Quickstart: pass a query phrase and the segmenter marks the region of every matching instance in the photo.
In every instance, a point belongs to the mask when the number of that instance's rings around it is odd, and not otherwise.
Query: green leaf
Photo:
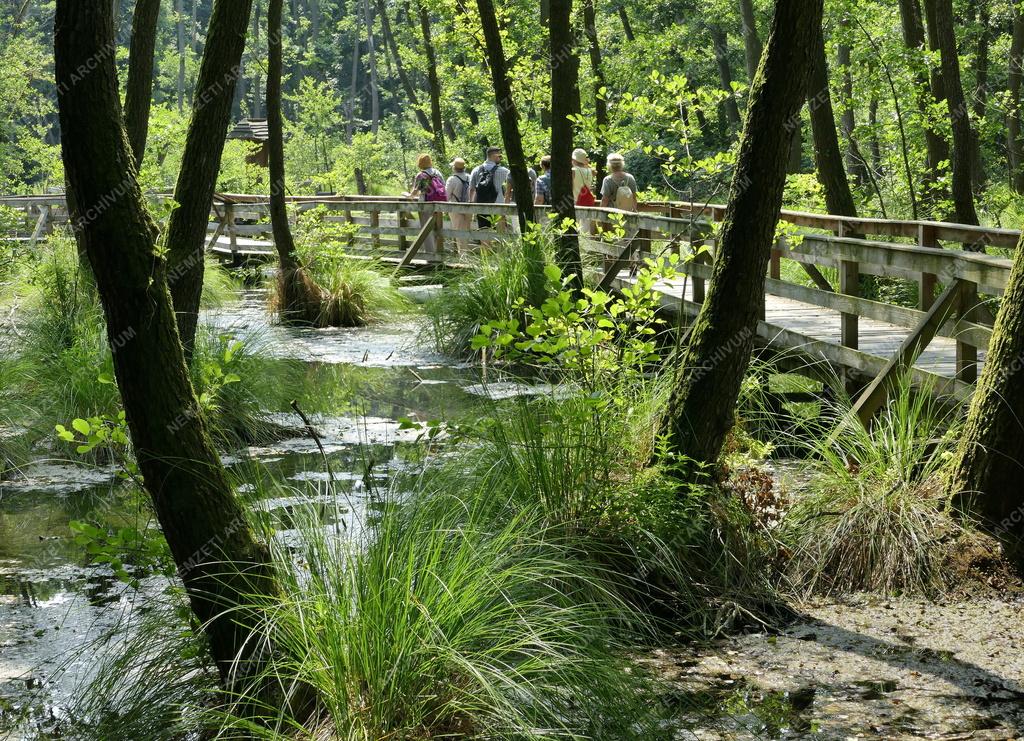
[[[103,372],[98,375],[97,379],[98,383],[106,385],[114,385],[115,382],[113,376],[109,373]]]
[[[71,424],[74,429],[81,434],[87,436],[90,434],[92,427],[86,420],[79,418],[75,418]]]
[[[59,438],[65,441],[73,441],[75,438],[74,434],[66,429],[63,425],[57,424],[55,428]]]

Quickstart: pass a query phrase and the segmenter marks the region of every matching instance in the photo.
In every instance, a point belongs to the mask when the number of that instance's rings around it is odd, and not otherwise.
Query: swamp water
[[[231,471],[247,466],[246,480],[262,477],[285,483],[258,504],[272,516],[279,537],[288,538],[290,508],[298,504],[323,502],[333,509],[335,496],[327,490],[328,469],[314,439],[302,433],[302,421],[289,407],[289,399],[296,398],[320,435],[343,506],[336,510],[349,527],[381,505],[379,493],[388,487],[391,474],[400,467],[415,465],[421,447],[415,444],[418,431],[400,429],[399,419],[457,419],[480,409],[487,391],[474,370],[432,352],[421,340],[422,328],[416,317],[354,330],[317,330],[284,328],[270,323],[265,292],[245,291],[236,303],[208,314],[205,320],[219,333],[232,335],[265,357],[290,367],[284,377],[298,379],[297,388],[281,389],[269,411],[271,420],[297,432],[276,442],[231,452],[222,458]],[[84,547],[75,542],[69,523],[76,520],[145,528],[138,500],[109,468],[85,466],[75,461],[69,447],[65,460],[57,460],[58,451],[0,479],[0,738],[15,738],[59,725],[70,697],[92,676],[99,662],[97,639],[136,618],[142,605],[163,593],[168,583],[164,576],[143,577],[137,589],[120,582],[109,569],[92,565]]]

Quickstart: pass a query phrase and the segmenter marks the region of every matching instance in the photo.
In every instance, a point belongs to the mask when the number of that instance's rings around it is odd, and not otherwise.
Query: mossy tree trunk
[[[193,106],[180,169],[173,196],[177,206],[170,215],[166,240],[169,253],[168,277],[182,343],[188,359],[194,343],[204,271],[205,241],[213,197],[230,120],[236,82],[241,72],[241,63],[253,0],[215,0],[209,24],[203,56],[193,99]]]
[[[578,59],[573,52],[573,34],[571,24],[572,0],[550,0],[549,37],[551,60],[551,155],[552,159],[551,178],[551,207],[558,224],[556,259],[564,274],[571,277],[574,290],[583,290],[583,272],[572,187],[572,151],[574,147],[574,126],[570,118],[573,114],[573,91],[578,90]]]
[[[160,9],[160,0],[137,0],[133,18],[124,111],[126,128],[137,170],[141,168],[146,146],[152,94],[155,46]]]
[[[974,393],[967,420],[956,455],[949,487],[955,502],[960,508],[980,515],[994,533],[1020,555],[1021,539],[1024,535],[1024,444],[1024,366],[1024,238],[1016,249],[1010,276],[996,320],[979,383]]]
[[[765,50],[752,89],[725,218],[717,247],[711,285],[680,360],[662,425],[670,451],[699,465],[715,464],[734,420],[735,406],[750,356],[764,298],[765,276],[782,201],[792,128],[806,94],[814,37],[822,22],[822,0],[778,0]]]
[[[275,588],[265,547],[256,540],[229,483],[190,382],[167,287],[165,262],[156,254],[157,227],[147,210],[137,179],[122,117],[114,58],[104,50],[114,47],[110,0],[57,0],[54,31],[55,63],[64,166],[77,198],[71,217],[77,238],[92,265],[114,351],[114,368],[138,464],[195,615],[203,625],[224,686],[237,687],[237,670],[246,675],[259,669],[258,641],[252,641],[255,617],[238,608],[249,603],[249,596],[274,594]]]

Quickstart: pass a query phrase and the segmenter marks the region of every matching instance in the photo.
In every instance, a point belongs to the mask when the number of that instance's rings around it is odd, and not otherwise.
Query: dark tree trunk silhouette
[[[203,626],[225,687],[238,688],[237,680],[259,669],[261,640],[252,640],[256,617],[243,608],[254,597],[276,593],[266,548],[257,541],[225,474],[189,378],[171,304],[165,262],[155,255],[157,228],[143,201],[122,119],[116,70],[112,53],[113,31],[110,0],[57,0],[54,30],[55,67],[64,165],[78,199],[71,215],[76,236],[89,258],[104,309],[109,337],[118,344],[113,355],[114,369],[140,471],[196,617]],[[87,65],[91,72],[83,76],[77,73]]]
[[[620,3],[618,6],[617,10],[623,29],[624,35],[627,41],[631,42],[635,41],[635,34],[625,5]]]
[[[386,46],[394,62],[396,72],[419,124],[424,130],[433,133],[433,128],[430,120],[425,113],[419,106],[418,97],[399,54],[399,50],[392,31],[390,21],[387,15],[384,0],[376,0],[377,13],[380,18],[382,30]]]
[[[215,0],[193,101],[193,113],[190,121],[181,165],[173,197],[177,205],[169,219],[166,242],[169,249],[169,282],[177,315],[179,331],[188,359],[191,355],[197,326],[199,303],[202,290],[206,236],[212,202],[231,113],[235,84],[240,72],[252,0]]]
[[[1024,13],[1018,0],[1014,8],[1013,29],[1009,57],[1008,81],[1009,101],[1007,115],[1007,145],[1010,185],[1017,194],[1024,194],[1024,140],[1021,135],[1021,87],[1024,74]]]
[[[427,72],[431,111],[431,130],[433,134],[434,145],[437,152],[443,159],[445,156],[445,147],[444,130],[441,107],[441,87],[437,70],[436,54],[431,32],[431,23],[428,10],[421,1],[419,8],[420,22],[427,64]]]
[[[261,118],[263,113],[262,108],[263,96],[260,64],[251,64],[252,77],[251,81],[252,101],[249,110],[250,118]],[[260,54],[260,32],[262,8],[262,0],[254,0],[252,15],[252,29],[251,34],[252,48],[251,57],[256,60]]]
[[[778,0],[761,66],[753,86],[709,290],[680,361],[663,422],[670,453],[686,457],[698,466],[715,464],[734,421],[735,405],[752,350],[764,294],[765,276],[783,196],[792,122],[806,96],[813,37],[822,24],[822,0]]]
[[[924,188],[929,206],[943,194],[936,190],[940,174],[940,164],[950,159],[948,144],[931,123],[928,110],[933,100],[944,100],[941,85],[941,74],[937,72],[931,75],[922,67],[916,76],[916,103],[921,117],[925,135],[927,172],[925,177]],[[925,48],[925,32],[919,0],[899,0],[901,23],[905,46],[911,51],[918,51]]]
[[[572,53],[573,37],[571,24],[572,0],[551,0],[549,30],[551,58],[551,110],[552,114],[551,137],[551,204],[555,216],[560,223],[556,259],[564,274],[572,277],[574,290],[581,290],[583,285],[583,272],[576,221],[575,204],[572,191],[572,169],[571,158],[574,145],[574,127],[569,117],[575,113],[572,109],[572,91],[578,89],[578,58]]]
[[[763,47],[757,29],[755,12],[752,0],[740,0],[740,5],[742,28],[742,33],[744,41],[745,62],[748,81],[753,81],[763,51]]]
[[[828,213],[852,217],[857,215],[856,207],[844,167],[842,152],[839,144],[829,86],[828,69],[822,30],[819,26],[810,38],[811,50],[811,65],[808,80],[808,107],[810,116],[817,176],[823,187]]]
[[[178,61],[177,86],[177,106],[179,113],[183,112],[185,97],[185,50],[184,19],[183,0],[175,0],[174,5],[176,25],[176,36]]]
[[[851,48],[849,44],[842,42],[838,45],[837,54],[837,61],[841,71],[841,80],[842,112],[840,119],[843,136],[846,140],[845,157],[847,170],[854,178],[858,185],[863,185],[869,180],[866,163],[855,138],[856,124],[853,96],[853,80],[851,68]],[[839,23],[843,33],[848,33],[848,21],[844,20]]]
[[[521,231],[525,234],[529,223],[534,221],[533,198],[519,126],[519,115],[513,96],[501,35],[494,7],[493,0],[477,0],[485,41],[486,49],[504,147],[510,169]]]
[[[935,37],[941,57],[942,83],[953,130],[953,143],[951,165],[953,201],[956,221],[963,224],[979,224],[975,208],[973,190],[972,144],[974,140],[969,112],[962,86],[953,19],[952,0],[925,0],[925,5],[929,8],[928,17],[934,24]]]
[[[716,25],[709,25],[709,31],[711,36],[716,64],[718,71],[721,88],[725,94],[722,104],[726,113],[727,120],[731,126],[738,128],[742,124],[737,101],[732,86],[732,75],[728,55],[727,35],[723,29]]]
[[[977,122],[983,121],[987,111],[987,102],[989,67],[989,49],[992,37],[991,18],[988,0],[977,3],[977,14],[978,35],[975,54],[975,80],[973,114]],[[976,126],[972,131],[972,172],[975,187],[980,188],[986,179],[980,133]]]
[[[1020,556],[1021,539],[1024,535],[1024,488],[1020,485],[1024,474],[1024,426],[1020,413],[1024,406],[1024,378],[1019,365],[1024,354],[1024,239],[1017,247],[1010,275],[996,320],[978,387],[974,392],[965,428],[961,436],[949,487],[957,507],[981,516],[991,531]]]
[[[597,130],[596,142],[599,152],[603,155],[607,155],[607,140],[609,123],[608,107],[606,97],[606,81],[604,73],[600,43],[597,31],[594,0],[583,0],[584,28],[588,43],[589,58],[594,79],[593,83],[595,103],[594,120]],[[604,175],[604,160],[602,156],[595,164],[596,175],[598,185],[602,182]]]
[[[133,19],[125,100],[125,124],[137,170],[141,168],[146,146],[153,85],[154,55],[161,0],[138,0],[136,4]]]

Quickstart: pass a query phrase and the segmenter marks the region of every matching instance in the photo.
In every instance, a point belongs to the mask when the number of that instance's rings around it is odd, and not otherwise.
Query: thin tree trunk
[[[252,94],[252,104],[250,110],[250,116],[254,118],[260,118],[262,111],[261,107],[263,98],[260,67],[257,63],[252,65],[253,75],[251,84]],[[258,59],[260,54],[260,21],[262,10],[262,0],[254,0],[252,19],[252,59]]]
[[[105,51],[112,45],[113,30],[109,0],[57,0],[54,30],[55,64],[64,166],[78,199],[72,217],[77,238],[88,255],[104,308],[108,335],[117,345],[113,354],[114,369],[140,470],[196,617],[203,626],[225,687],[237,688],[236,675],[251,675],[259,668],[261,640],[252,638],[257,619],[244,608],[253,598],[276,593],[266,548],[256,540],[224,471],[190,381],[176,327],[163,260],[155,256],[157,228],[149,214],[138,184],[120,110],[114,57]],[[88,66],[90,75],[77,74]]]
[[[792,120],[805,100],[813,35],[822,23],[822,0],[778,0],[761,66],[752,88],[736,167],[708,293],[679,364],[663,423],[670,452],[700,465],[715,465],[734,419],[735,405],[752,350],[764,296],[765,276],[783,196]]]
[[[180,114],[184,109],[185,91],[185,52],[184,19],[183,0],[175,0],[176,31],[178,62],[177,87],[177,107]]]
[[[732,86],[732,75],[728,57],[727,35],[723,29],[716,25],[710,25],[709,30],[713,44],[713,48],[720,81],[721,87],[726,96],[722,103],[730,126],[737,128],[742,124],[738,106]]]
[[[811,64],[808,82],[808,107],[810,115],[817,176],[824,190],[828,214],[856,217],[857,213],[855,203],[844,168],[843,158],[837,134],[829,84],[828,69],[822,29],[818,27],[811,33]]]
[[[837,61],[841,71],[841,78],[842,112],[840,118],[842,133],[846,141],[845,155],[847,170],[854,178],[858,185],[863,186],[868,179],[867,166],[857,144],[855,137],[856,123],[853,96],[853,84],[851,58],[851,46],[847,43],[839,43],[837,51]],[[839,23],[844,34],[848,33],[849,22],[845,18]]]
[[[190,357],[195,337],[203,278],[206,235],[212,201],[227,132],[230,123],[234,90],[245,44],[252,0],[215,0],[207,34],[182,161],[173,197],[177,205],[170,217],[167,232],[170,268],[168,278],[178,319],[179,332],[186,351],[186,357]]]
[[[635,41],[635,34],[625,5],[620,3],[618,6],[617,10],[623,29],[624,35],[627,41],[631,42]]]
[[[370,77],[371,115],[371,133],[376,134],[379,128],[380,118],[380,104],[379,85],[377,71],[375,44],[373,28],[373,17],[370,6],[369,0],[362,0],[362,6],[364,15],[367,37],[367,52]]]
[[[1007,117],[1007,143],[1010,184],[1015,193],[1024,194],[1024,140],[1021,135],[1021,87],[1024,74],[1024,14],[1018,1],[1014,7],[1013,29],[1009,57],[1008,81],[1009,99]]]
[[[740,6],[743,38],[744,42],[745,62],[748,81],[753,81],[763,51],[763,47],[757,29],[756,16],[752,0],[740,0]]]
[[[980,124],[985,118],[987,110],[987,101],[989,66],[989,49],[992,35],[990,11],[987,0],[983,0],[978,6],[978,22],[979,30],[975,56],[975,84],[973,112],[975,120]],[[975,126],[972,131],[973,135],[972,144],[972,172],[975,187],[980,189],[986,179],[979,127]]]
[[[868,122],[871,131],[869,143],[871,155],[871,167],[876,174],[881,174],[883,169],[882,164],[880,139],[878,133],[879,124],[878,119],[879,102],[877,96],[873,94],[869,102]]]
[[[558,235],[556,259],[564,275],[572,277],[575,290],[583,290],[583,273],[572,188],[572,151],[574,147],[574,128],[570,117],[573,113],[571,105],[573,90],[578,88],[578,59],[573,52],[573,34],[571,24],[572,0],[550,0],[549,38],[551,58],[551,155],[552,159],[551,180],[551,203],[553,212],[561,227]]]
[[[594,0],[583,0],[583,11],[585,35],[588,41],[588,49],[593,78],[595,106],[595,116],[594,120],[597,130],[596,142],[599,152],[607,156],[608,141],[609,117],[606,96],[607,92],[600,43],[597,31]],[[596,164],[596,174],[598,187],[602,183],[604,175],[604,158],[600,157]]]
[[[399,54],[399,50],[392,32],[390,21],[387,15],[384,0],[376,0],[377,13],[380,18],[385,44],[393,60],[398,77],[405,91],[412,109],[420,126],[426,131],[434,133],[431,122],[424,111],[419,106],[418,97]]]
[[[126,128],[137,170],[141,168],[145,152],[152,95],[155,45],[160,8],[160,0],[137,0],[133,18],[124,111]]]
[[[517,208],[520,229],[525,235],[529,223],[534,221],[533,199],[519,125],[519,116],[512,92],[511,83],[493,0],[477,0],[497,109],[505,152],[507,156]]]
[[[944,100],[941,87],[941,72],[930,73],[921,67],[916,78],[916,101],[925,135],[927,169],[923,185],[930,208],[932,202],[942,197],[942,193],[935,191],[939,180],[941,163],[949,161],[949,148],[941,133],[932,125],[929,110],[932,100]],[[899,0],[901,23],[905,46],[909,51],[916,52],[925,48],[925,32],[919,0]]]
[[[268,157],[270,184],[270,212],[274,241],[282,273],[292,272],[299,267],[296,249],[289,223],[286,202],[286,181],[285,177],[282,96],[281,90],[283,71],[282,44],[282,28],[283,0],[269,0],[267,20],[268,28],[268,61],[266,95],[266,107],[268,130]]]
[[[995,324],[978,386],[973,395],[969,413],[956,455],[948,490],[958,507],[980,516],[996,536],[1020,556],[1021,539],[1024,534],[1024,488],[1020,485],[1024,474],[1024,424],[1020,415],[1024,405],[1024,378],[1020,366],[1024,351],[1024,239],[1017,247],[1012,268]]]
[[[445,144],[441,105],[441,86],[438,75],[436,53],[432,38],[429,12],[422,0],[419,5],[420,22],[427,65],[428,86],[431,108],[431,130],[433,134],[434,145],[437,152],[441,157],[445,158]]]
[[[969,113],[962,86],[953,20],[952,0],[925,0],[925,5],[930,8],[927,18],[934,21],[936,41],[938,45],[941,59],[942,81],[953,131],[953,148],[951,161],[952,189],[955,217],[960,224],[979,224],[974,202],[972,166],[972,146],[973,136]]]

